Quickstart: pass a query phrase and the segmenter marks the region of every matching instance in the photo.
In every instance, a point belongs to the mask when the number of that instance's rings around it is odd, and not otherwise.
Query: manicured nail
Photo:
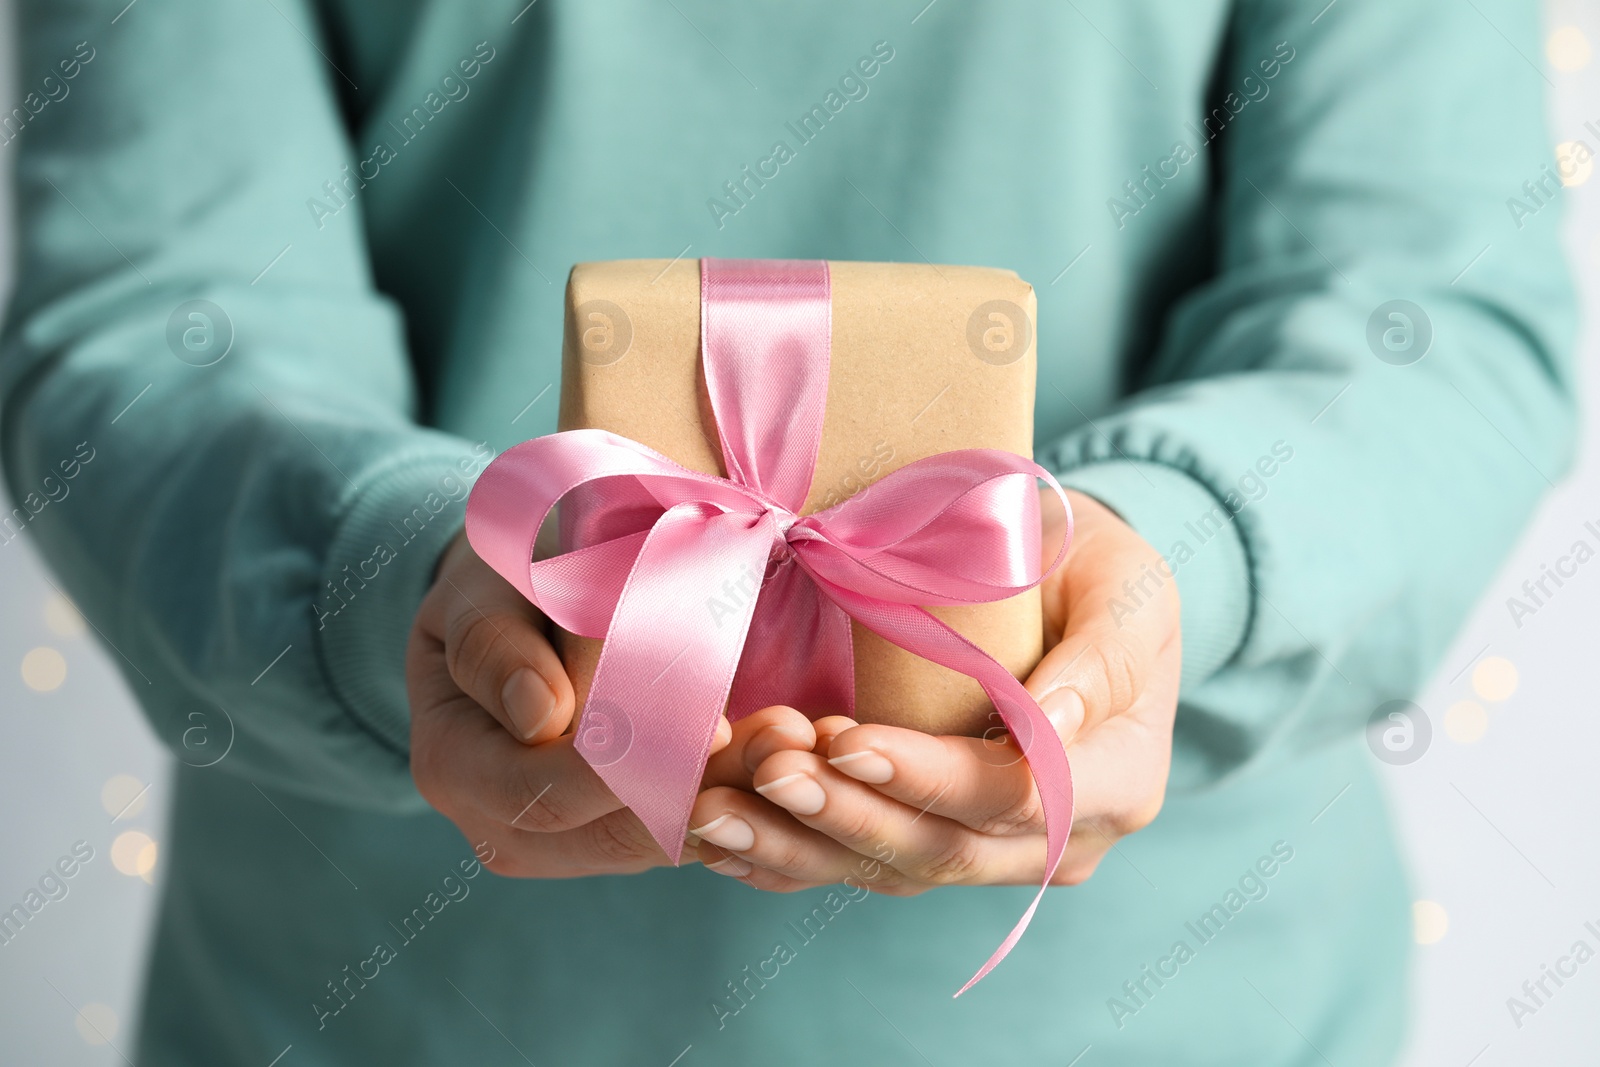
[[[1070,741],[1082,725],[1085,717],[1085,707],[1081,696],[1073,689],[1067,686],[1061,686],[1045,694],[1040,701],[1041,709],[1056,728],[1058,735],[1065,741]]]
[[[524,667],[514,671],[506,681],[502,690],[502,704],[524,742],[536,735],[554,713],[556,701],[554,694],[540,675],[531,668]]]
[[[742,852],[750,850],[756,841],[753,829],[746,821],[732,814],[726,814],[701,827],[692,829],[690,833],[702,839],[731,852]]]
[[[826,801],[826,795],[819,783],[806,773],[796,773],[782,777],[755,789],[758,793],[777,804],[796,814],[803,815],[812,815],[821,811]]]
[[[705,864],[706,868],[720,874],[737,878],[741,878],[750,874],[753,869],[751,865],[738,857],[730,854],[721,860],[709,864]]]
[[[865,750],[828,759],[828,763],[856,780],[871,784],[883,784],[890,781],[894,774],[894,766],[889,760],[875,751]]]

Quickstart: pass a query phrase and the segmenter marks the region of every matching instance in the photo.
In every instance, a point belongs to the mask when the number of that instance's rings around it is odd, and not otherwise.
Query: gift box
[[[718,722],[784,703],[811,715],[850,714],[863,721],[993,737],[1004,761],[1025,758],[1039,789],[1047,845],[1039,895],[966,989],[1000,961],[1021,936],[1063,856],[1071,828],[1072,783],[1062,740],[1019,680],[1039,661],[1043,635],[1037,586],[1062,558],[1072,535],[1069,511],[1060,544],[1042,546],[1040,480],[1068,507],[1058,482],[1030,459],[1034,373],[1033,293],[1014,273],[976,268],[759,260],[588,263],[573,270],[568,286],[560,431],[510,448],[486,468],[468,500],[467,534],[478,554],[563,629],[559,644],[582,703],[572,745],[671,859],[678,857]]]
[[[825,411],[813,477],[801,516],[833,507],[907,464],[955,449],[997,449],[1031,458],[1036,365],[1034,289],[1010,270],[896,263],[831,262],[831,339]],[[701,272],[698,260],[635,260],[578,264],[568,278],[559,428],[605,430],[648,446],[693,471],[727,476],[701,358]],[[981,735],[1001,729],[992,704],[977,680],[923,658],[855,622],[851,624],[856,719],[943,734]],[[929,611],[1022,679],[1041,659],[1043,634],[1039,591],[1035,586],[1007,599],[986,603],[928,606]],[[561,630],[557,642],[582,708],[604,641]],[[754,576],[735,576],[705,593],[707,621],[718,622],[754,592]],[[582,497],[563,503],[564,529]],[[778,563],[760,575],[770,583]]]

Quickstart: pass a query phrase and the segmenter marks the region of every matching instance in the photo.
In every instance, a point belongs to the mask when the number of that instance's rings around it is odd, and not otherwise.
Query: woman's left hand
[[[757,795],[724,786],[705,790],[697,800],[689,822],[702,864],[761,889],[789,891],[847,880],[887,894],[912,895],[937,885],[1038,884],[1044,874],[1045,836],[1039,796],[1028,766],[1009,737],[934,736],[907,729],[828,718],[815,723],[817,741],[811,752],[784,748],[764,758],[752,776]],[[1026,682],[1066,744],[1074,776],[1075,816],[1068,847],[1052,884],[1082,883],[1119,838],[1142,828],[1156,816],[1165,796],[1181,660],[1177,584],[1156,551],[1115,514],[1091,498],[1068,492],[1075,519],[1075,540],[1064,563],[1041,585],[1049,651]],[[1044,545],[1059,545],[1060,531],[1048,518]],[[774,721],[795,710],[766,709]]]

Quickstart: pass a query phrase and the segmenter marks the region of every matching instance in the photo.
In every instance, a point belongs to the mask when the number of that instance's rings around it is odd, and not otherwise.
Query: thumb
[[[1118,516],[1093,499],[1073,494],[1077,538],[1061,568],[1045,580],[1046,616],[1059,621],[1061,638],[1046,654],[1025,683],[1066,742],[1128,709],[1140,698],[1156,672],[1156,664],[1178,635],[1179,604],[1175,580],[1161,556]]]
[[[437,627],[443,646],[445,667],[457,687],[524,743],[540,743],[563,734],[573,718],[574,690],[559,657],[546,636],[539,611],[474,553],[462,538],[445,553],[440,565],[435,585],[429,596]]]

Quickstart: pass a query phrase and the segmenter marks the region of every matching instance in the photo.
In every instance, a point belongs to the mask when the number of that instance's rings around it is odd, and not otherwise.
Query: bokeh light
[[[55,635],[69,638],[82,636],[86,629],[85,620],[72,601],[61,593],[52,593],[45,601],[43,612],[46,626]]]
[[[1432,945],[1442,940],[1448,930],[1449,920],[1447,913],[1443,906],[1434,901],[1424,899],[1413,902],[1413,930],[1415,942],[1420,945]]]
[[[1474,669],[1471,681],[1474,692],[1483,700],[1491,702],[1505,701],[1516,692],[1519,679],[1517,668],[1511,661],[1502,657],[1492,656],[1484,659]]]
[[[79,1010],[75,1018],[75,1026],[80,1037],[89,1045],[98,1046],[114,1041],[119,1025],[118,1017],[111,1007],[102,1003],[87,1003]]]
[[[1594,151],[1583,141],[1566,141],[1558,144],[1555,149],[1557,172],[1563,186],[1571,188],[1584,184],[1591,177],[1594,167]]]
[[[1486,732],[1489,724],[1488,713],[1482,705],[1474,701],[1462,701],[1452,705],[1446,712],[1443,723],[1446,734],[1453,740],[1462,744],[1469,744],[1480,740]]]
[[[1546,40],[1546,57],[1556,70],[1567,73],[1582,69],[1590,60],[1592,51],[1589,41],[1581,29],[1573,26],[1564,26],[1553,31]]]
[[[106,813],[113,818],[137,816],[144,808],[148,798],[148,786],[137,777],[127,774],[117,774],[106,780],[101,791],[101,804]]]
[[[49,646],[39,646],[26,653],[21,661],[21,676],[24,683],[36,692],[50,692],[60,687],[65,680],[67,672],[66,661],[59,651]]]
[[[155,843],[149,836],[141,831],[131,830],[118,835],[111,846],[111,859],[116,870],[131,877],[140,876],[153,868],[156,860]]]

